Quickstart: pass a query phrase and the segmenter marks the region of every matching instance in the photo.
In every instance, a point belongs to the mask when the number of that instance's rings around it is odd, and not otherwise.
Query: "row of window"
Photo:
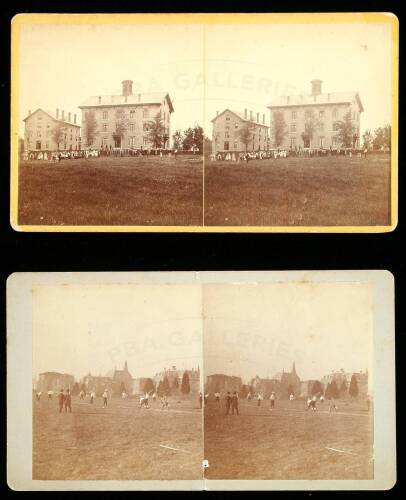
[[[338,119],[339,117],[339,113],[338,109],[334,108],[333,107],[332,114],[332,118],[334,119]],[[324,110],[319,110],[317,115],[319,119],[324,119],[326,116],[326,111]],[[311,110],[306,110],[304,114],[305,119],[309,119],[315,111]],[[295,121],[298,117],[298,111],[292,110],[291,113],[291,119]],[[354,121],[357,117],[357,112],[353,111],[351,116]],[[280,111],[283,116],[284,112]]]
[[[147,108],[143,108],[142,113],[143,120],[144,119],[150,118],[150,110]],[[104,120],[108,120],[109,114],[110,113],[106,110],[105,109],[102,113],[102,119]],[[129,114],[130,118],[131,119],[135,119],[135,110],[130,110]],[[163,112],[163,121],[166,121],[166,112]],[[122,112],[120,113],[124,115],[124,111],[120,111]]]
[[[134,123],[130,123],[129,126],[129,131],[134,133],[136,128]],[[102,123],[102,131],[104,132],[108,131],[108,124],[104,123],[103,125]],[[149,130],[149,126],[148,123],[144,123],[143,126],[143,131],[147,131]],[[116,123],[116,129],[117,131],[120,127],[120,123]]]
[[[136,138],[135,136],[132,136],[128,137],[128,143],[129,147],[135,147],[136,145]],[[107,146],[109,142],[109,138],[107,137],[102,137],[101,144],[103,146]],[[148,145],[150,144],[150,140],[146,137],[143,137],[143,145],[147,146]]]

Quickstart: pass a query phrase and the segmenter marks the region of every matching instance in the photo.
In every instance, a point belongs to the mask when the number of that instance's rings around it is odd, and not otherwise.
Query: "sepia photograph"
[[[305,283],[293,283],[209,285],[204,291],[205,314],[204,351],[205,392],[207,396],[205,408],[205,457],[210,463],[205,476],[210,479],[346,479],[361,480],[374,478],[373,385],[373,338],[372,287],[367,283]]]
[[[200,480],[203,456],[202,435],[202,411],[199,405],[201,354],[200,286],[196,285],[36,285],[32,290],[33,337],[32,422],[32,480]]]
[[[395,229],[397,218],[398,19],[391,13],[291,14],[234,14],[19,14],[12,20],[12,150],[11,225],[19,231],[88,231],[307,232],[383,232]],[[69,54],[68,62],[61,54]]]
[[[7,398],[8,485],[14,490],[131,490],[149,489],[188,490],[251,490],[390,489],[396,481],[394,342],[394,280],[388,271],[300,271],[290,272],[115,273],[16,273],[9,278],[7,292]]]

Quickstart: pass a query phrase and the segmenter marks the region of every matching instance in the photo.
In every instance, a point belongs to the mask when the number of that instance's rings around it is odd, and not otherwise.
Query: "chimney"
[[[56,119],[59,119],[59,110],[57,107],[56,112]]]
[[[247,120],[247,109],[244,109],[244,119]]]
[[[101,96],[98,96],[98,104],[101,104]]]
[[[71,122],[71,112],[69,112],[68,115],[68,122]]]
[[[31,110],[28,110],[28,114],[30,117],[31,113]]]
[[[259,123],[259,112],[257,112],[257,123]]]
[[[219,113],[219,112],[217,109],[216,113],[216,117]]]
[[[61,113],[61,120],[64,121],[64,110],[62,110]]]
[[[76,114],[74,114],[74,124],[76,124]]]
[[[321,94],[321,90],[322,82],[321,80],[316,79],[311,81],[312,89],[312,95],[315,96],[319,95]]]
[[[131,80],[126,80],[122,81],[122,95],[125,96],[132,95],[132,87],[133,81]]]
[[[265,124],[265,114],[263,114],[263,124]]]
[[[250,121],[253,121],[253,113],[251,109],[250,112]]]
[[[330,99],[330,93],[328,93],[327,96],[327,100],[329,103]]]

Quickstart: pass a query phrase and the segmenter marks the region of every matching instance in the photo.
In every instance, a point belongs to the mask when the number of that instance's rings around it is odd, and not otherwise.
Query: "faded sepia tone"
[[[205,317],[204,336],[204,368],[206,385],[205,392],[210,394],[205,409],[205,457],[210,463],[205,476],[210,479],[271,479],[275,480],[322,479],[373,479],[373,371],[372,288],[369,284],[351,283],[304,283],[208,285],[204,290]],[[230,404],[227,399],[235,394],[239,400]]]
[[[389,231],[397,222],[397,121],[398,21],[392,14],[284,14],[74,15],[20,15],[13,20],[13,95],[12,102],[13,150],[12,225],[21,230],[58,231],[73,230],[184,231],[305,231],[313,227],[323,231]],[[67,70],[62,51],[73,61]]]
[[[191,489],[380,489],[392,486],[395,475],[393,280],[389,273],[377,271],[325,272],[123,273],[40,273],[12,275],[8,285],[8,483],[15,489],[88,489]],[[22,457],[18,451],[23,445],[27,453]]]
[[[199,404],[201,353],[201,294],[199,285],[124,285],[70,285],[36,286],[33,292],[33,479],[51,480],[196,480],[200,478],[203,455],[201,410]],[[184,387],[184,376],[188,381],[188,387]],[[65,401],[59,401],[63,393]]]

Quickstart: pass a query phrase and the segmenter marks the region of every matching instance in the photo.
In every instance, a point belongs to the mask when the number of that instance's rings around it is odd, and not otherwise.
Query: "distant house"
[[[243,113],[226,109],[222,113],[217,113],[216,117],[212,119],[212,148],[213,152],[227,152],[258,151],[268,149],[268,141],[269,137],[268,132],[269,127],[265,123],[265,113],[260,118],[260,113],[256,113],[256,117],[253,116],[253,112],[251,110],[249,116],[246,108]],[[242,142],[241,137],[241,132],[246,125],[250,131],[250,139],[247,145]]]
[[[123,80],[122,85],[122,94],[90,96],[78,107],[82,110],[83,143],[88,147],[93,147],[102,149],[121,148],[130,148],[143,149],[154,147],[148,136],[149,121],[153,120],[156,115],[160,116],[164,130],[165,140],[161,147],[165,148],[169,147],[170,127],[170,117],[174,110],[172,102],[168,93],[164,92],[133,93],[131,80]],[[86,121],[89,111],[93,114],[95,121],[97,134],[93,143],[89,145],[86,136]]]
[[[68,389],[72,390],[74,383],[74,379],[73,375],[68,374],[64,373],[54,372],[44,372],[40,373],[36,384],[36,390],[39,391],[46,392],[50,390],[58,393],[61,389],[65,390]]]
[[[259,378],[261,377],[257,376],[251,380],[250,386],[252,386],[256,395],[260,393],[263,397],[268,398],[273,391],[275,394],[279,394],[281,390],[281,384],[279,379]]]
[[[223,393],[229,392],[240,391],[242,385],[242,381],[240,377],[235,376],[231,376],[223,374],[213,374],[206,377],[205,392],[212,393],[218,392]]]
[[[129,395],[132,395],[133,383],[133,378],[128,370],[127,360],[125,362],[123,370],[119,370],[115,369],[110,371],[104,376],[92,376],[90,373],[82,379],[81,385],[84,385],[86,392],[89,393],[93,391],[99,396],[107,389],[111,395],[120,395],[123,390]]]
[[[30,110],[28,115],[23,121],[25,122],[24,141],[24,147],[25,151],[37,151],[78,150],[81,148],[80,126],[76,124],[77,119],[76,114],[66,113],[62,110],[61,112],[57,108],[55,114],[40,108],[32,113]],[[54,129],[60,127],[60,138],[59,145],[55,140]]]
[[[285,372],[283,369],[283,373],[279,373],[273,378],[280,382],[280,387],[279,391],[280,397],[284,398],[288,397],[292,394],[297,397],[301,395],[301,381],[299,377],[296,372],[295,363],[293,364],[291,372]]]
[[[343,147],[337,135],[337,122],[343,119],[349,111],[354,129],[354,134],[352,147],[358,148],[360,141],[360,116],[364,109],[359,94],[355,92],[340,92],[322,93],[322,81],[316,79],[311,82],[312,89],[310,94],[290,95],[277,97],[268,107],[271,114],[271,126],[274,122],[276,113],[282,114],[286,127],[286,134],[280,147],[284,149],[313,148],[326,149]],[[311,137],[301,137],[305,130],[306,121],[313,120],[315,126]]]

